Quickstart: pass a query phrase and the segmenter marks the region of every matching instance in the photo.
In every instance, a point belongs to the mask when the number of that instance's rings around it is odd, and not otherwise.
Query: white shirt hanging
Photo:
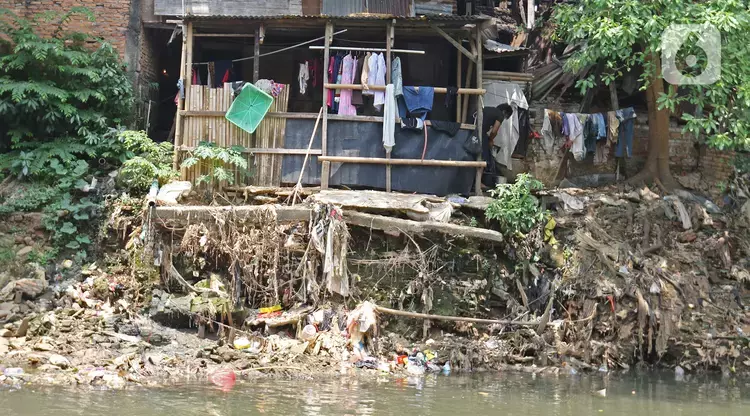
[[[309,81],[309,64],[307,60],[303,63],[299,63],[299,68],[298,79],[300,92],[302,95],[306,94],[308,79]]]

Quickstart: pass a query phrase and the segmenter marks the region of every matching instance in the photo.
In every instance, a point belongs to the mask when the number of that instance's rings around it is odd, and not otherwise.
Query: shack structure
[[[307,186],[365,188],[446,195],[452,193],[481,193],[481,176],[486,164],[476,149],[481,138],[482,112],[474,110],[483,108],[483,58],[482,29],[487,17],[446,14],[417,16],[398,16],[366,13],[346,16],[302,15],[260,16],[186,15],[175,21],[183,30],[180,73],[185,95],[178,95],[175,135],[175,168],[181,169],[182,179],[194,181],[205,167],[179,168],[182,161],[201,141],[210,141],[222,146],[238,145],[244,147],[252,175],[238,175],[237,185],[282,186],[300,182]],[[336,114],[329,105],[329,91],[384,91],[384,85],[364,85],[357,80],[346,84],[328,82],[329,59],[336,54],[350,53],[363,59],[367,52],[385,54],[385,84],[392,84],[392,60],[400,57],[404,86],[433,87],[435,96],[430,114],[423,131],[402,128],[396,118],[395,145],[389,153],[383,146],[383,116],[371,106],[353,115]],[[230,60],[235,79],[255,82],[262,78],[285,84],[258,128],[252,135],[239,129],[224,118],[232,100],[232,84],[214,82],[216,68],[207,59],[212,56],[236,56]],[[432,124],[435,120],[461,123],[455,135],[436,129]],[[517,81],[520,74],[494,71],[493,79]],[[323,65],[310,65],[308,80],[298,73],[300,64],[315,62]],[[205,86],[195,80],[209,78]]]

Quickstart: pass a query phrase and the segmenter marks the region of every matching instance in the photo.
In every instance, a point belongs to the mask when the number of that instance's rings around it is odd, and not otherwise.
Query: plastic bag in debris
[[[187,196],[190,192],[192,188],[191,182],[187,181],[177,181],[175,182],[171,182],[160,188],[156,197],[156,201],[158,205],[177,205],[179,197]]]
[[[428,209],[428,213],[419,213],[412,211],[407,211],[407,216],[411,219],[417,221],[433,221],[445,223],[449,221],[453,212],[453,207],[451,203],[447,201],[445,202],[435,203],[423,200],[422,205]]]
[[[557,192],[552,194],[563,202],[565,210],[572,211],[578,211],[583,210],[584,206],[583,199],[575,197],[564,192]]]
[[[347,327],[350,334],[356,330],[358,332],[363,333],[367,332],[370,328],[374,328],[376,324],[376,317],[375,308],[373,304],[369,302],[364,302],[349,314],[348,318]]]
[[[310,237],[314,245],[318,252],[322,254],[326,252],[325,241],[326,228],[324,222],[319,220],[313,227]]]

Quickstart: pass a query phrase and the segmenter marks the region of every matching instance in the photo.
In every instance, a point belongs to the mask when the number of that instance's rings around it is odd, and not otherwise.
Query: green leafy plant
[[[154,179],[164,184],[180,175],[172,168],[173,148],[170,142],[154,143],[144,131],[122,131],[119,138],[124,144],[128,154],[128,159],[122,165],[119,176],[122,184],[132,192],[140,194],[147,193]]]
[[[221,182],[225,182],[230,184],[234,184],[234,172],[229,168],[231,167],[243,173],[247,171],[247,161],[243,155],[244,148],[240,146],[224,147],[219,146],[212,142],[202,141],[198,145],[180,165],[185,168],[190,168],[200,163],[207,168],[208,174],[202,175],[197,179],[197,184],[206,183],[211,191],[215,191]]]
[[[516,236],[527,233],[546,218],[548,214],[541,206],[537,198],[533,196],[532,192],[543,188],[543,184],[528,174],[521,174],[516,177],[516,182],[512,184],[498,184],[496,188],[490,191],[493,199],[485,211],[486,218],[497,222],[502,233],[511,236]]]
[[[47,13],[29,18],[22,18],[6,10],[0,10],[0,42],[11,52],[0,56],[0,147],[5,153],[0,156],[0,171],[18,178],[18,191],[5,198],[0,207],[0,214],[18,211],[45,210],[44,225],[50,232],[56,250],[75,252],[78,260],[84,258],[92,244],[92,221],[98,217],[102,207],[102,196],[87,189],[93,178],[115,168],[134,155],[120,138],[120,127],[131,115],[132,87],[117,53],[112,47],[86,34],[65,31],[71,18],[93,19],[93,15],[85,8],[74,8],[62,15]]]

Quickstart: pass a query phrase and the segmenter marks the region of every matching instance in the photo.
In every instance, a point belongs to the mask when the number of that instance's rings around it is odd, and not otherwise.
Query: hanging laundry
[[[568,139],[568,143],[565,144],[569,147],[576,161],[582,161],[585,157],[585,148],[583,134],[583,126],[577,114],[571,113],[565,113],[563,133]],[[565,126],[567,126],[567,135],[566,132]]]
[[[352,104],[352,90],[346,89],[341,91],[338,112],[339,115],[357,115],[356,109]],[[342,75],[341,84],[351,84],[354,78],[355,66],[355,61],[352,55],[348,54],[343,59],[341,71]]]
[[[383,145],[388,153],[395,145],[395,133],[396,103],[394,93],[395,89],[393,84],[387,84],[384,96],[383,132]]]
[[[385,86],[386,65],[383,53],[380,53],[376,55],[376,71],[374,77],[374,83],[371,85]],[[380,110],[385,101],[385,95],[384,91],[374,91],[374,105],[376,109]],[[370,74],[371,79],[373,74]]]
[[[356,59],[355,68],[355,74],[352,83],[360,83],[363,75],[363,69],[366,68],[366,64],[367,58],[361,56]],[[352,90],[352,105],[356,106],[360,106],[364,104],[363,97],[362,98],[363,92],[362,90]]]
[[[618,133],[619,129],[620,122],[617,116],[616,111],[609,111],[607,114],[608,127],[607,132],[607,141],[610,146],[614,146],[617,142]]]
[[[336,55],[334,62],[334,73],[333,71],[334,84],[341,84],[341,80],[343,59],[343,55]],[[335,89],[334,92],[333,108],[333,112],[338,113],[340,99],[341,89]]]
[[[394,86],[394,93],[395,97],[403,96],[403,87],[402,74],[401,61],[399,57],[395,57],[392,62],[391,67],[391,80]]]
[[[231,69],[227,69],[222,79],[222,84],[219,85],[223,86],[223,84],[230,82],[232,82],[232,71]]]
[[[184,85],[184,81],[183,79],[179,79],[177,83],[178,93],[179,100],[180,99],[185,99],[185,92]],[[177,102],[177,98],[176,97],[175,102]]]
[[[215,66],[214,75],[209,77],[214,81],[214,88],[223,88],[224,82],[231,82],[231,74],[227,80],[228,81],[224,81],[227,71],[231,71],[233,64],[231,60],[221,60],[214,63]]]
[[[616,157],[632,157],[633,138],[634,130],[634,120],[636,117],[634,109],[631,107],[630,107],[616,111],[617,118],[620,123],[619,128],[617,148],[615,154]]]
[[[361,77],[361,83],[363,87],[363,95],[372,95],[372,92],[368,88],[370,81],[370,71],[374,72],[377,64],[372,64],[372,57],[373,55],[368,51],[363,59],[363,67]]]
[[[444,132],[448,134],[452,137],[456,135],[460,129],[461,123],[447,121],[431,120],[430,122],[432,128],[438,131]]]
[[[491,150],[497,163],[510,168],[512,164],[512,156],[521,138],[521,109],[528,110],[528,102],[522,89],[518,84],[509,82],[496,81],[483,82],[483,86],[486,91],[484,98],[485,108],[489,108],[491,119],[493,112],[492,109],[500,105],[508,105],[512,109],[512,113],[510,117],[502,119],[500,127],[494,140],[494,145]],[[526,131],[524,136],[529,135]],[[497,114],[497,109],[494,113]]]
[[[200,76],[200,71],[198,67],[192,69],[192,85],[202,85],[202,82]]]
[[[445,100],[445,107],[446,109],[450,109],[457,96],[458,88],[456,87],[447,87],[447,90]]]
[[[517,108],[518,116],[518,129],[519,135],[518,140],[512,154],[515,157],[526,157],[529,142],[531,134],[531,130],[529,109]]]
[[[333,83],[333,71],[335,60],[333,56],[329,58],[327,73],[326,78],[328,83]],[[328,89],[327,92],[327,99],[326,97],[327,106],[332,109],[333,105],[334,92],[332,89]]]
[[[401,100],[399,100],[399,115],[403,118],[409,115],[425,120],[428,112],[432,110],[432,106],[434,98],[434,88],[430,87],[417,87],[407,86],[403,88],[403,95]]]
[[[215,62],[209,62],[208,64],[207,79],[207,84],[209,88],[214,88],[215,75],[216,70],[215,67]]]
[[[312,87],[318,87],[321,83],[321,61],[317,59],[311,60],[313,61],[308,61],[309,67],[309,77],[311,81]]]
[[[404,129],[418,130],[421,131],[424,127],[424,122],[422,119],[414,117],[407,117],[405,118],[401,118],[401,128]]]
[[[540,132],[542,136],[542,149],[549,154],[553,154],[557,146],[556,145],[559,141],[563,140],[562,131],[562,127],[563,121],[560,113],[552,110],[544,110],[544,116],[543,125]]]
[[[299,64],[298,80],[299,86],[299,90],[301,95],[305,95],[307,90],[307,85],[310,77],[309,68],[309,64],[307,61]]]

